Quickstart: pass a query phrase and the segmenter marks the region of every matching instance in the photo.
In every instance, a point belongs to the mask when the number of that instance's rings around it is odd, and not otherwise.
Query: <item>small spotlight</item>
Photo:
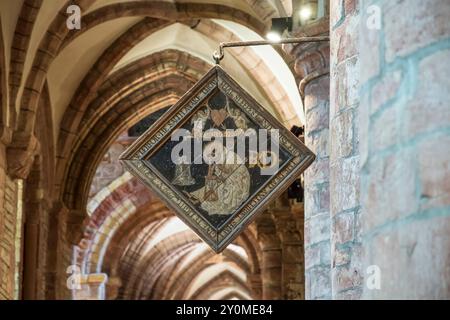
[[[269,32],[266,36],[266,38],[270,41],[275,42],[279,42],[281,40],[281,36],[276,32],[273,31]]]
[[[311,17],[312,16],[312,12],[311,8],[307,7],[305,7],[300,10],[299,14],[301,18],[301,19],[305,20],[309,20]]]

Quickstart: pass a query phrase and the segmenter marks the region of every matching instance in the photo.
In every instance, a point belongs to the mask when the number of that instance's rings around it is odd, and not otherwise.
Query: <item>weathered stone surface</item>
[[[330,263],[330,218],[329,209],[330,203],[329,180],[329,156],[330,152],[329,135],[329,96],[330,84],[328,71],[329,67],[329,43],[313,44],[285,45],[284,50],[295,56],[295,70],[300,79],[300,94],[304,95],[304,104],[306,121],[305,128],[305,144],[317,155],[316,160],[305,174],[305,224],[304,224],[306,298],[312,299],[327,298],[331,296],[329,273]],[[309,35],[319,35],[328,31],[328,21],[325,19],[304,27],[297,31],[300,36]]]
[[[353,212],[345,212],[337,215],[333,217],[332,232],[332,241],[334,245],[340,245],[354,240],[354,231],[355,227],[354,214]]]
[[[358,151],[354,149],[357,147],[355,134],[357,134],[356,130],[355,115],[355,111],[351,109],[342,112],[333,119],[331,121],[330,131],[331,149],[331,159],[337,159],[349,157]]]
[[[357,207],[359,204],[360,189],[359,182],[359,156],[343,159],[335,162],[330,171],[331,175],[330,184],[331,204],[332,216],[343,211]]]
[[[445,0],[425,0],[412,3],[405,1],[382,1],[380,6],[382,11],[384,24],[386,47],[386,53],[385,57],[388,62],[392,62],[395,58],[409,55],[429,45],[446,39],[450,33],[450,24],[448,24],[448,18],[450,15],[450,3]],[[399,15],[399,12],[404,13]]]
[[[306,294],[306,299],[330,299],[331,297],[330,286],[331,288],[330,277],[330,269],[328,265],[324,266],[318,266],[313,268],[309,270],[309,275],[307,271]]]
[[[336,22],[332,32],[331,51],[330,134],[331,151],[330,156],[330,201],[331,227],[332,295],[333,299],[341,299],[344,292],[355,292],[347,298],[359,299],[357,292],[361,292],[361,283],[354,274],[361,275],[361,252],[355,249],[358,245],[355,239],[359,232],[360,225],[356,223],[356,215],[360,204],[359,195],[360,197],[359,130],[360,118],[359,114],[360,102],[360,66],[359,39],[367,34],[359,32],[361,19],[360,8],[361,1],[335,1],[341,4],[331,6],[330,19]]]
[[[382,80],[377,83],[373,88],[371,94],[371,114],[375,113],[383,106],[394,99],[397,95],[400,88],[401,83],[402,79],[402,72],[398,70],[385,74]]]
[[[307,219],[321,213],[327,212],[330,204],[330,191],[328,182],[324,183],[311,186],[305,185],[305,218]]]
[[[371,242],[366,242],[366,266],[375,265],[379,267],[381,272],[381,290],[370,290],[365,288],[365,299],[381,299],[385,298],[396,299],[447,299],[450,294],[450,288],[444,279],[449,279],[450,275],[450,256],[448,248],[450,241],[450,235],[448,231],[450,227],[450,216],[437,216],[423,219],[417,218],[399,228],[388,229],[374,236]]]
[[[418,168],[421,187],[421,192],[420,196],[422,209],[436,208],[450,206],[450,153],[446,146],[450,146],[450,136],[439,137],[423,141],[418,147],[419,153],[418,162],[419,160]]]
[[[373,152],[381,151],[390,147],[396,144],[401,139],[399,134],[400,128],[398,128],[397,121],[401,115],[400,116],[395,108],[386,108],[379,113],[376,118],[372,120],[372,137],[373,137],[371,146]]]
[[[362,126],[360,133],[362,156],[361,164],[362,172],[361,197],[362,212],[359,224],[363,224],[364,234],[356,236],[361,239],[364,251],[364,269],[370,266],[378,266],[381,270],[381,291],[364,286],[363,298],[401,299],[448,298],[450,294],[448,284],[449,274],[448,263],[450,242],[448,238],[449,218],[449,136],[450,113],[448,106],[449,95],[448,64],[442,62],[450,59],[448,38],[450,34],[449,24],[445,22],[450,13],[450,3],[446,1],[381,1],[376,4],[383,14],[382,34],[385,41],[383,46],[381,34],[361,38],[361,55],[377,56],[361,65],[361,74],[365,76],[361,85],[362,109],[360,113]],[[380,77],[372,76],[375,69],[379,70]]]
[[[405,117],[406,135],[405,139],[409,139],[413,138],[417,135],[440,129],[448,128],[450,125],[450,110],[448,103],[450,96],[450,80],[448,76],[450,73],[450,65],[442,61],[450,61],[450,50],[446,49],[429,55],[420,62],[418,67],[417,82],[416,90],[406,106],[406,112],[403,116]]]
[[[365,230],[370,230],[375,227],[383,224],[414,213],[418,211],[418,201],[416,191],[416,156],[414,151],[410,149],[404,149],[373,162],[371,166],[369,180],[367,184],[362,196],[365,205],[364,226]]]

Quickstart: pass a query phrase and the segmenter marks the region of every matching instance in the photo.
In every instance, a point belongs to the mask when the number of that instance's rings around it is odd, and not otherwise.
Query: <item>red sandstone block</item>
[[[305,254],[304,252],[305,258],[305,269],[309,269],[317,265],[320,265],[321,259],[320,260],[321,246],[319,245],[316,246],[305,248]]]
[[[445,137],[438,137],[432,140],[427,139],[419,145],[419,171],[421,186],[421,196],[424,201],[426,201],[422,207],[424,209],[441,207],[450,205],[450,154],[449,150],[450,142],[450,135]]]
[[[343,112],[336,117],[331,119],[330,124],[330,135],[329,137],[331,141],[330,143],[331,147],[330,160],[332,162],[337,159],[351,156],[353,154],[357,153],[356,136],[355,138],[357,124],[354,119],[355,110],[350,109]]]
[[[371,99],[371,114],[375,113],[382,106],[390,100],[394,99],[397,95],[402,81],[402,75],[401,71],[396,71],[391,73],[387,73],[380,81],[375,84],[372,90]]]
[[[346,18],[350,17],[348,16],[351,15],[356,14],[358,9],[360,0],[344,0],[344,7]]]
[[[324,241],[329,241],[330,237],[330,219],[329,214],[330,213],[327,212],[314,216],[309,219],[305,221],[305,246],[306,246]]]
[[[372,121],[372,126],[371,139],[372,151],[375,152],[385,149],[394,145],[398,143],[400,138],[399,134],[400,130],[397,125],[399,119],[398,118],[400,114],[397,110],[398,106],[393,106],[389,108],[384,110],[377,118]]]
[[[369,30],[366,26],[362,24],[359,31],[365,35],[361,37],[360,46],[360,65],[365,67],[361,68],[360,77],[360,83],[363,84],[370,79],[376,76],[380,73],[381,69],[381,59],[385,59],[382,57],[380,57],[380,30]]]
[[[450,2],[447,0],[425,0],[415,2],[413,7],[409,1],[389,1],[384,7],[383,16],[386,44],[386,60],[389,62],[393,61],[397,56],[405,56],[413,53],[417,50],[444,39],[448,38],[450,31],[450,24],[447,19],[450,15]]]
[[[434,216],[419,218],[406,223],[394,225],[365,242],[364,269],[371,265],[375,265],[380,268],[381,290],[370,290],[364,285],[364,299],[447,299],[450,293],[450,288],[446,279],[450,279],[450,256],[448,248],[450,241],[450,216]]]
[[[332,268],[333,268],[348,264],[351,260],[351,253],[349,248],[348,247],[344,248],[340,248],[333,244],[331,253],[332,263]]]
[[[306,293],[307,299],[331,299],[331,290],[330,269],[327,267],[315,267],[306,273]]]
[[[442,63],[450,61],[450,50],[443,50],[435,53],[423,59],[419,64],[418,81],[416,90],[414,95],[407,104],[405,121],[406,122],[408,138],[412,138],[420,134],[427,132],[450,127],[450,109],[449,105],[450,95],[450,79],[448,75],[450,74],[450,63]]]
[[[317,106],[310,110],[306,109],[306,130],[307,134],[312,131],[316,131],[326,129],[328,129],[329,125],[329,105],[328,101],[321,101]]]
[[[331,238],[333,244],[343,244],[354,240],[354,212],[345,212],[347,213],[342,213],[336,216],[331,220],[332,226]]]
[[[305,189],[305,219],[321,213],[329,211],[330,199],[329,187],[328,184],[314,185],[310,185],[309,186],[307,182]]]
[[[364,229],[369,230],[377,226],[417,212],[418,208],[418,200],[416,196],[416,161],[417,155],[413,148],[405,148],[384,157],[371,158],[367,181],[367,186],[361,191],[362,197],[362,203],[365,209],[364,214]]]
[[[305,180],[310,181],[314,181],[314,183],[318,183],[318,184],[326,182],[330,181],[329,180],[329,163],[328,159],[318,159],[304,172]]]
[[[350,266],[343,266],[332,270],[332,274],[333,290],[334,292],[338,292],[361,286],[363,283],[363,274],[361,273],[362,267],[361,269],[360,261],[356,261],[359,259],[353,259]]]
[[[360,200],[359,201],[360,189],[359,156],[349,158],[334,162],[330,169],[330,194],[332,194],[330,207],[332,216],[345,210],[348,210],[359,206]]]

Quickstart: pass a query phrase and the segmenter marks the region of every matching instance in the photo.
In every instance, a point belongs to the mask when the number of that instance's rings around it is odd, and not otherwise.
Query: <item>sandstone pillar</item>
[[[450,15],[450,2],[446,0],[422,0],[400,1],[382,0],[377,2],[363,1],[362,12],[364,16],[360,23],[361,45],[361,97],[360,162],[362,173],[361,193],[363,225],[364,268],[371,266],[373,273],[366,279],[373,285],[364,287],[364,298],[403,299],[450,299],[450,92],[450,25],[447,20]],[[378,289],[371,280],[378,274],[381,280]]]
[[[47,280],[47,299],[67,299],[71,296],[67,286],[67,280],[70,275],[66,272],[68,267],[72,265],[72,247],[67,238],[67,223],[69,211],[63,203],[56,202],[49,216],[49,226],[48,241],[47,245],[48,249],[47,254],[47,272],[46,276]]]
[[[293,207],[289,202],[285,193],[285,197],[281,196],[275,203],[273,207],[269,209],[275,224],[278,236],[281,242],[281,294],[283,299],[296,300],[303,300],[305,297],[304,264],[303,227],[303,215],[295,211]]]
[[[277,300],[282,298],[281,287],[281,254],[280,241],[277,235],[275,226],[268,212],[266,212],[257,219],[257,225],[258,241],[260,242],[262,254],[261,272],[262,282],[262,298],[265,300]]]
[[[349,1],[331,1],[330,16],[330,131],[329,139],[330,151],[330,197],[331,233],[332,299],[357,299],[361,298],[363,273],[361,263],[362,258],[361,241],[361,214],[359,197],[360,191],[360,175],[358,141],[359,127],[358,121],[359,103],[359,55],[358,50],[359,28],[359,0]]]
[[[253,296],[255,299],[256,300],[262,299],[262,283],[261,274],[250,274],[248,275],[247,276],[247,282],[249,287],[251,288]]]
[[[299,89],[303,99],[306,119],[305,132],[305,144],[316,154],[317,159],[305,172],[305,200],[304,223],[305,233],[304,237],[305,247],[305,271],[306,299],[331,299],[330,256],[330,204],[329,175],[329,85],[330,81],[329,72],[329,43],[307,43],[296,45],[284,45],[284,50],[295,57],[295,70],[300,80]],[[305,26],[295,32],[293,36],[310,36],[327,35],[329,27],[327,19],[323,19],[310,25]]]

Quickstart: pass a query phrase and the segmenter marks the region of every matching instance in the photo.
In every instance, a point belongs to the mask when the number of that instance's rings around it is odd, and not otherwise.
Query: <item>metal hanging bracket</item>
[[[227,42],[220,43],[219,50],[214,52],[213,57],[216,64],[220,64],[220,62],[224,57],[224,49],[234,47],[255,46],[272,45],[272,46],[276,45],[296,43],[318,42],[322,42],[329,41],[329,36],[317,36],[315,37],[306,37],[292,38],[282,39],[278,41],[262,40],[249,41]]]

